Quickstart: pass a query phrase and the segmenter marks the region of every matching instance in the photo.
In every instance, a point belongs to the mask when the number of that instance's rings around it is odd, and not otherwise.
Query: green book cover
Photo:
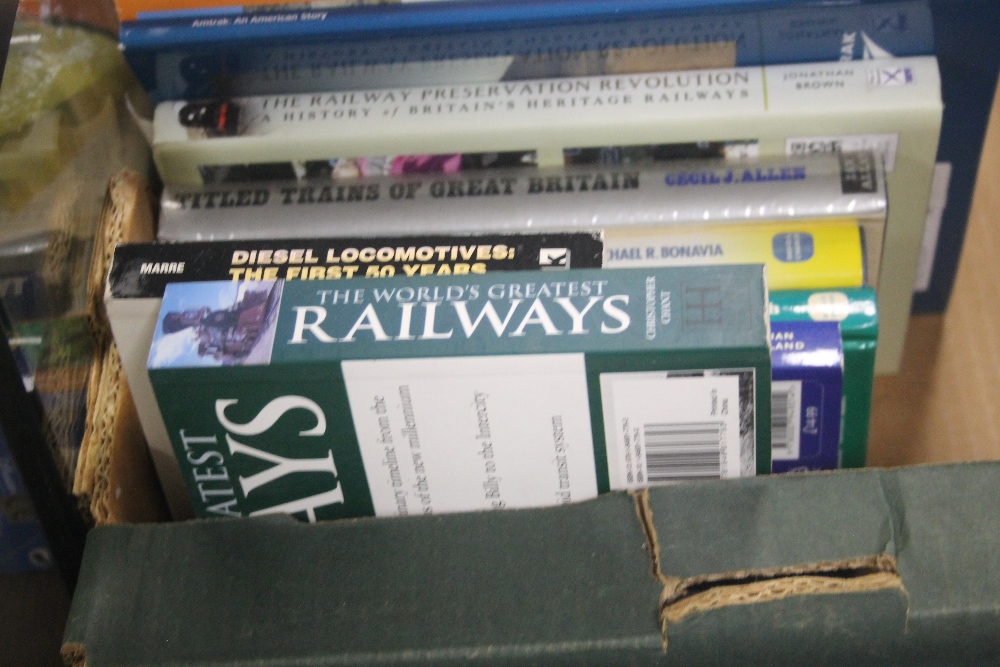
[[[202,517],[288,513],[310,520],[369,515],[388,516],[552,505],[586,499],[601,492],[690,479],[749,476],[770,471],[770,356],[764,271],[758,264],[717,267],[577,270],[389,279],[353,284],[333,280],[173,283],[166,288],[149,359],[150,378],[195,508]]]
[[[875,292],[869,288],[835,290],[795,290],[771,292],[769,296],[771,321],[834,321],[840,324],[844,358],[844,389],[841,436],[841,467],[856,468],[865,466],[868,441],[872,391],[875,369],[875,358],[879,328]]]

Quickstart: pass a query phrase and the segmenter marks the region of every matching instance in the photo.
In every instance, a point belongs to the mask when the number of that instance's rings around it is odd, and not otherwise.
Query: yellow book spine
[[[862,236],[857,221],[852,219],[837,219],[825,221],[682,226],[615,229],[606,231],[604,267],[639,267],[726,264],[764,264],[767,268],[768,285],[771,290],[840,288],[859,287],[865,284],[864,254]]]

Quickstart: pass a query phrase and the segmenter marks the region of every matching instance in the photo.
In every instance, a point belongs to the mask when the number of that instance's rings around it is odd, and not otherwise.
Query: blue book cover
[[[843,353],[839,325],[835,322],[788,321],[771,323],[772,387],[772,470],[776,473],[834,469],[838,468],[843,388]]]
[[[938,156],[941,183],[939,199],[932,202],[922,260],[913,302],[913,311],[919,313],[941,312],[946,309],[955,280],[976,183],[981,152],[1000,71],[1000,43],[996,40],[1000,25],[1000,3],[980,0],[931,0],[936,47],[941,76],[941,88],[944,110]]]
[[[125,56],[154,100],[336,90],[455,82],[477,82],[670,70],[933,54],[933,33],[927,0],[868,5],[856,3],[830,5],[815,0],[788,8],[778,3],[671,2],[617,3],[570,0],[550,3],[531,2],[513,3],[455,2],[313,11],[254,11],[244,15],[124,22],[120,36]]]

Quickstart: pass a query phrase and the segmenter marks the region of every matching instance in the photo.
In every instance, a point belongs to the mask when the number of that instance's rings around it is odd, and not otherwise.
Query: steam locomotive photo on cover
[[[169,367],[177,364],[203,366],[249,365],[268,364],[270,357],[283,283],[276,281],[254,281],[250,282],[208,282],[199,284],[198,288],[182,297],[174,297],[171,304],[171,293],[167,293],[150,352],[149,363],[150,367]]]

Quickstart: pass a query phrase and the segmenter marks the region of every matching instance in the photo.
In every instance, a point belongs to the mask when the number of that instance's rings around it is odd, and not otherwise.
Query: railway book
[[[772,471],[776,473],[835,469],[839,467],[844,373],[844,359],[839,325],[835,322],[776,321],[771,323],[770,333],[772,357]]]
[[[302,181],[243,182],[194,187],[166,186],[161,201],[158,238],[165,241],[242,240],[273,237],[275,221],[280,220],[283,238],[309,238],[409,234],[571,231],[603,230],[609,243],[626,228],[652,226],[704,225],[715,223],[775,223],[812,220],[853,219],[863,230],[866,283],[877,286],[887,204],[882,160],[870,152],[744,160],[680,160],[654,165],[490,170],[479,173],[435,173],[385,174],[386,165],[363,164],[368,170],[362,178],[318,178]]]
[[[841,426],[840,467],[857,468],[865,466],[868,443],[872,393],[875,373],[875,355],[878,343],[879,319],[874,290],[867,288],[856,289],[771,291],[770,296],[770,314],[772,323],[791,322],[834,322],[840,326],[844,365],[843,404],[843,421]]]
[[[456,2],[445,3],[431,2],[344,7],[321,3],[261,7],[249,6],[150,13],[122,24],[120,37],[125,57],[155,101],[223,95],[253,95],[453,83],[507,81],[538,78],[802,62],[857,60],[934,54],[931,13],[926,0],[872,4],[807,2],[740,3],[668,2]]]
[[[832,220],[776,223],[760,223],[749,225],[660,226],[615,228],[604,233],[604,268],[715,265],[749,263],[763,263],[767,268],[769,288],[774,290],[811,289],[826,287],[861,287],[865,282],[862,231],[853,220]]]
[[[602,266],[603,244],[598,233],[567,234],[479,235],[452,236],[384,237],[376,241],[370,238],[274,240],[241,242],[143,243],[117,245],[109,272],[105,295],[105,307],[147,443],[156,461],[162,487],[174,518],[191,517],[191,505],[146,369],[149,350],[155,331],[157,316],[167,284],[177,282],[268,279],[302,276],[303,268],[315,278],[352,280],[398,272],[405,276],[404,264],[415,262],[419,249],[422,264],[433,258],[437,270],[446,265],[452,276],[506,270],[594,268]],[[379,248],[392,248],[392,258],[387,257]]]
[[[116,248],[108,279],[105,306],[146,439],[158,460],[162,483],[175,516],[184,516],[188,497],[173,458],[173,451],[149,381],[146,362],[164,292],[169,283],[220,280],[302,280],[337,279],[350,285],[362,279],[415,275],[480,275],[487,272],[534,270],[564,271],[571,268],[619,267],[629,263],[628,254],[621,258],[610,255],[599,232],[576,232],[572,233],[518,234],[429,235],[405,237],[358,237],[339,239],[260,239],[230,241],[121,244]],[[837,277],[851,258],[833,256],[828,263]],[[802,274],[813,279],[820,274],[810,269]],[[856,275],[860,275],[855,248]]]
[[[199,184],[226,170],[267,163],[298,168],[333,159],[373,156],[413,156],[416,162],[458,156],[478,163],[483,155],[516,153],[541,166],[647,159],[692,149],[714,151],[716,155],[796,155],[854,149],[875,149],[886,163],[889,210],[881,262],[878,291],[882,335],[878,363],[879,371],[892,372],[898,368],[922,237],[941,116],[941,99],[936,60],[931,56],[855,63],[790,65],[634,75],[554,79],[498,84],[454,85],[308,95],[267,96],[212,102],[172,102],[158,105],[154,123],[154,155],[164,180],[172,184]],[[225,104],[225,122],[219,126],[218,104]]]
[[[174,283],[166,287],[149,358],[149,377],[199,517],[289,513],[309,521],[367,515],[386,516],[553,505],[586,499],[602,492],[691,479],[750,476],[770,471],[770,359],[765,278],[760,265],[635,269],[582,269],[361,281],[278,281]]]

